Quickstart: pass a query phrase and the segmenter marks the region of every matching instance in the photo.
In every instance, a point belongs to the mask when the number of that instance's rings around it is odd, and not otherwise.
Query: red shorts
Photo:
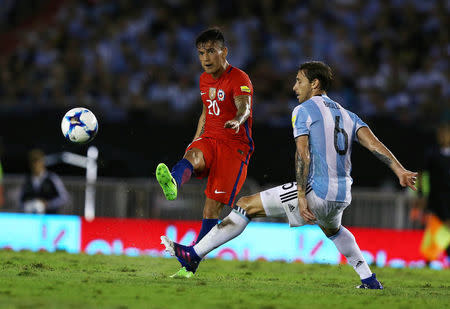
[[[245,181],[247,174],[247,168],[251,153],[249,153],[248,146],[238,142],[218,140],[213,138],[206,137],[197,139],[189,145],[186,151],[196,147],[202,151],[206,166],[205,170],[200,174],[194,175],[199,178],[208,177],[207,187],[204,194],[209,198],[227,205],[232,206]]]

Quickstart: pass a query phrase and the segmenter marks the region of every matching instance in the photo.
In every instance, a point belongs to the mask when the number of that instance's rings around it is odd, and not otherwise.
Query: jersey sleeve
[[[355,139],[355,141],[359,143],[359,140],[357,134],[358,130],[363,127],[368,127],[368,125],[355,114],[353,114],[355,125],[355,130],[354,128],[355,135],[354,133]]]
[[[362,127],[368,127],[368,125],[355,114],[355,115],[356,120],[355,118],[356,131]]]
[[[251,82],[248,76],[243,72],[239,70],[233,77],[232,88],[233,94],[233,98],[240,95],[248,95],[252,96],[253,94],[253,87]]]
[[[309,114],[306,109],[301,106],[297,106],[294,110],[292,114],[292,118],[293,132],[294,138],[295,138],[302,135],[309,135],[310,131],[310,127],[312,122],[312,120]]]

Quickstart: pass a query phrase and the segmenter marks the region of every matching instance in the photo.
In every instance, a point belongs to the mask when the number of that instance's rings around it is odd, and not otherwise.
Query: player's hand
[[[411,189],[415,191],[417,190],[416,186],[415,186],[418,174],[417,172],[412,172],[405,169],[398,173],[399,182],[402,187],[406,187],[407,186],[411,188]]]
[[[315,220],[316,222],[316,218],[315,216],[308,207],[306,198],[304,197],[300,197],[298,198],[299,208],[300,214],[305,221],[310,224],[314,224]]]
[[[234,119],[228,121],[224,124],[224,128],[230,128],[235,130],[235,133],[238,133],[239,131],[240,125],[239,121],[238,121]]]

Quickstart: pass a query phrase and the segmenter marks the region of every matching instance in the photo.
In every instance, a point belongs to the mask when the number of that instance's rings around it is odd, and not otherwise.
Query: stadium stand
[[[37,145],[52,151],[61,145],[56,122],[68,108],[82,105],[93,110],[100,119],[99,143],[107,143],[100,172],[106,176],[145,176],[154,164],[151,157],[171,156],[143,146],[141,142],[163,125],[171,127],[168,135],[176,136],[188,143],[193,134],[189,129],[199,114],[198,79],[201,72],[193,42],[197,34],[206,27],[218,25],[226,32],[231,53],[230,63],[247,71],[255,84],[254,109],[256,152],[250,173],[261,183],[285,181],[286,175],[267,169],[267,153],[274,155],[271,147],[291,143],[290,114],[296,102],[292,89],[297,66],[305,60],[318,59],[328,62],[335,72],[336,81],[330,96],[361,116],[392,148],[410,166],[416,166],[427,143],[424,138],[436,122],[450,119],[448,53],[449,6],[445,1],[398,0],[272,1],[216,1],[202,5],[195,1],[180,0],[166,1],[107,1],[99,0],[61,1],[39,1],[40,8],[52,8],[45,21],[35,24],[30,21],[42,15],[42,9],[33,11],[5,0],[0,16],[14,16],[15,22],[0,27],[0,36],[14,32],[16,39],[7,50],[3,49],[0,58],[0,117],[3,124],[10,126],[26,119],[31,127],[42,126],[46,140]],[[24,130],[14,136],[5,134],[5,169],[17,173],[23,172],[18,161],[27,139],[37,144],[36,138],[30,139]],[[131,123],[135,125],[127,133],[129,142],[113,140],[115,135]],[[381,185],[383,180],[375,170],[375,180],[363,179],[363,185]],[[127,166],[120,157],[126,157],[125,162],[139,162],[139,168]],[[415,146],[417,150],[411,154],[402,144]],[[260,137],[273,136],[267,146]],[[119,156],[112,148],[115,142],[122,152]],[[48,119],[47,123],[37,120],[36,115]],[[286,171],[292,163],[284,158]],[[24,141],[18,145],[18,137]]]
[[[191,1],[108,1],[65,1],[47,25],[21,32],[16,48],[3,58],[0,91],[3,112],[20,112],[49,108],[56,106],[69,107],[82,104],[104,112],[106,120],[121,122],[135,109],[158,115],[168,111],[175,115],[184,115],[193,109],[197,111],[197,84],[200,71],[193,42],[197,32],[210,25],[222,26],[229,38],[231,63],[248,71],[255,85],[255,121],[281,126],[288,126],[289,108],[296,104],[290,89],[298,64],[309,59],[322,59],[334,68],[337,82],[332,95],[357,113],[367,117],[385,115],[398,121],[432,124],[442,116],[444,106],[449,97],[448,72],[448,8],[443,1],[340,1],[319,1],[278,1],[210,3],[199,11],[199,4],[192,5]],[[15,16],[14,20],[31,18],[29,8],[14,7],[14,15],[5,6],[3,15]],[[14,21],[9,28],[19,23]]]

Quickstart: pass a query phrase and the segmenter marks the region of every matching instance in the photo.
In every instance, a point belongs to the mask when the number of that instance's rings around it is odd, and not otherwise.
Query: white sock
[[[249,223],[249,219],[245,216],[235,210],[233,210],[223,221],[215,226],[194,246],[194,250],[201,259],[208,254],[208,253],[242,233],[242,232]]]
[[[359,275],[361,279],[365,279],[371,276],[372,273],[367,263],[363,257],[361,252],[356,242],[353,234],[342,225],[337,234],[336,234],[328,238],[334,242],[338,250],[338,251],[346,257],[348,262],[355,270]]]

